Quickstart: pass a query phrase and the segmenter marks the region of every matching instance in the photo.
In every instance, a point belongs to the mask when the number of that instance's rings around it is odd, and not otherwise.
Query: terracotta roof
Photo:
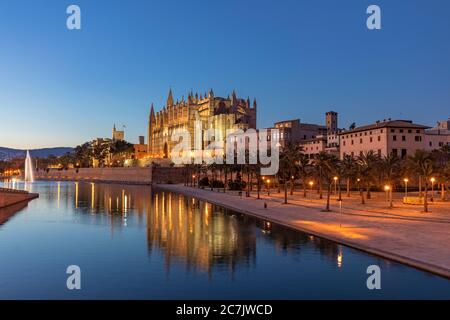
[[[416,124],[409,120],[389,120],[387,121],[383,121],[376,123],[368,125],[361,126],[356,128],[352,130],[348,130],[340,132],[339,135],[341,135],[358,132],[377,129],[382,128],[400,128],[423,129],[428,129],[431,127],[418,124]]]

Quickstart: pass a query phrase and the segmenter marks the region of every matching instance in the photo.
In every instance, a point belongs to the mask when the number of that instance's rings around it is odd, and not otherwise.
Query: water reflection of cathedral
[[[154,194],[152,208],[148,215],[147,224],[147,233],[149,250],[155,250],[163,252],[167,267],[176,261],[185,263],[188,268],[209,272],[214,268],[233,271],[237,264],[248,265],[254,263],[256,252],[256,236],[251,226],[239,223],[234,216],[223,213],[222,209],[209,204],[179,195],[163,192]]]
[[[154,192],[149,186],[127,186],[111,184],[75,183],[72,199],[75,209],[85,213],[90,213],[90,223],[110,225],[112,233],[125,227],[133,227],[146,228],[148,249],[151,255],[158,254],[164,259],[167,270],[176,265],[183,265],[189,270],[210,273],[214,271],[233,272],[238,267],[249,267],[256,264],[257,242],[262,246],[262,241],[269,241],[275,250],[301,255],[303,250],[315,250],[337,262],[338,267],[342,266],[342,250],[336,243],[302,233],[239,213],[227,212],[222,208],[181,195],[164,192]],[[65,199],[68,188],[58,185],[57,198],[58,207],[64,205],[59,199]]]

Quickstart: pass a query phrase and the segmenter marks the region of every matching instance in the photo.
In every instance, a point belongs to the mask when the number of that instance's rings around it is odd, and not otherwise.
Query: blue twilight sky
[[[324,122],[324,112],[332,109],[340,113],[340,126],[346,127],[354,121],[359,125],[390,117],[411,119],[424,124],[434,125],[436,121],[450,117],[450,0],[348,0],[342,1],[308,0],[203,0],[199,1],[103,0],[0,0],[0,146],[27,148],[54,146],[73,146],[96,137],[110,136],[112,124],[126,125],[126,138],[134,143],[139,135],[145,135],[150,102],[154,102],[157,110],[161,109],[171,86],[176,100],[191,90],[203,92],[213,88],[216,95],[227,96],[234,88],[240,97],[258,98],[258,126],[269,126],[275,121],[297,117],[306,122]],[[366,28],[366,7],[371,4],[379,4],[382,10],[382,31],[371,31]],[[80,5],[82,13],[82,30],[72,32],[66,28],[66,7],[71,4]]]

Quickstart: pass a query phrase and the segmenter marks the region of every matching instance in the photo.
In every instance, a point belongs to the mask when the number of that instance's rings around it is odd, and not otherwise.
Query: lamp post
[[[409,179],[407,178],[404,179],[405,187],[405,197],[408,197],[408,185]]]
[[[436,181],[434,177],[433,176],[430,180],[432,184],[431,197],[431,202],[435,201],[434,200],[434,185],[435,181]]]
[[[267,186],[268,196],[270,196],[270,179],[267,179]]]
[[[334,182],[334,193],[337,194],[337,185],[338,177],[336,176],[333,178]]]
[[[315,182],[311,181],[309,182],[310,188],[311,197],[312,197],[313,189],[312,191],[314,183]]]
[[[194,187],[196,186],[196,181],[195,180],[196,176],[194,175],[192,175],[193,188]]]
[[[389,185],[385,185],[384,189],[386,193],[386,202],[390,201],[389,200],[389,193],[390,189],[391,189]]]

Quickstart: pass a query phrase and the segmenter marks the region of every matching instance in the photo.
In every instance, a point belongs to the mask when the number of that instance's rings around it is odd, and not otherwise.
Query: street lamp
[[[389,185],[385,185],[384,189],[386,192],[386,200],[388,203],[389,199],[389,193],[390,189],[391,189]]]
[[[434,199],[434,185],[435,181],[436,181],[434,177],[433,176],[430,180],[432,184],[431,200],[433,203]]]
[[[336,195],[337,193],[337,185],[338,177],[336,176],[333,178],[335,187],[334,189],[336,189],[334,191]]]
[[[267,184],[268,196],[270,196],[270,179],[267,179]]]
[[[408,197],[408,184],[409,180],[410,179],[406,178],[403,180],[405,184],[405,197]]]
[[[312,191],[314,183],[315,182],[311,181],[309,182],[311,193],[311,197],[312,195]]]

